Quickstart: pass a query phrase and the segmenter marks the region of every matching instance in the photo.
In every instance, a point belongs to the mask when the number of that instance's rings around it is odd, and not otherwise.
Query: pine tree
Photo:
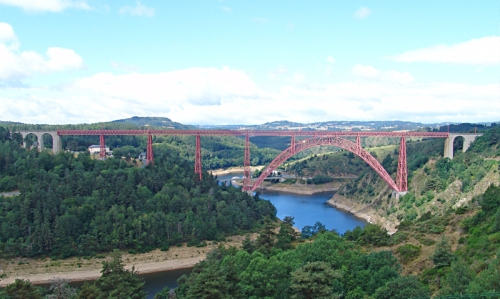
[[[112,255],[113,257],[111,261],[107,262],[108,261],[103,262],[102,275],[95,283],[100,292],[98,299],[116,298],[119,299],[142,299],[146,297],[146,293],[142,290],[144,283],[143,279],[138,277],[134,267],[130,270],[124,269],[124,265],[121,259],[121,253],[118,251],[114,251]]]
[[[440,267],[449,266],[452,262],[454,260],[454,256],[451,251],[451,247],[447,239],[443,236],[441,240],[436,246],[434,253],[431,258],[433,262],[438,268]]]

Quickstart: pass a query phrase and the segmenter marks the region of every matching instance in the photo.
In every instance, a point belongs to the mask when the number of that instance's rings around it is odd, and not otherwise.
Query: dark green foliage
[[[85,282],[81,288],[77,298],[80,299],[97,299],[100,293],[99,289],[94,285],[96,284],[90,284],[87,282]]]
[[[364,228],[360,236],[359,235],[358,243],[365,246],[367,245],[380,246],[385,246],[389,244],[390,237],[385,229],[377,225],[372,224],[368,223]]]
[[[0,290],[0,298],[17,299],[42,299],[42,294],[41,290],[37,287],[33,285],[27,280],[16,279],[14,283],[7,285],[4,290]]]
[[[315,175],[311,180],[312,183],[318,185],[318,184],[322,184],[326,183],[334,181],[332,180],[334,179],[330,177],[325,175]]]
[[[449,244],[449,240],[444,237],[442,237],[441,241],[437,244],[434,252],[431,258],[433,262],[438,268],[440,267],[449,266],[455,258],[455,257],[451,251],[451,247]]]
[[[327,262],[317,261],[319,262],[310,262],[299,268],[291,273],[291,283],[290,287],[291,291],[291,298],[298,299],[321,298],[330,298],[333,292],[337,293],[342,290],[334,290],[335,284],[332,284],[333,281],[340,278],[340,273],[336,273]]]
[[[98,299],[115,298],[123,298],[138,299],[145,298],[146,294],[142,289],[144,281],[138,277],[134,267],[130,270],[126,270],[121,259],[121,254],[115,251],[112,260],[108,262],[107,261],[103,262],[103,268],[101,272],[102,274],[100,278],[94,283],[99,291]]]
[[[458,260],[451,263],[450,271],[446,276],[444,280],[441,284],[442,288],[440,292],[441,295],[448,295],[465,294],[469,284],[472,281],[474,274],[467,263],[461,259]]]
[[[304,226],[301,232],[301,237],[305,239],[309,238],[319,233],[327,231],[326,230],[326,226],[321,223],[322,222],[317,221],[314,226]]]
[[[210,254],[207,260],[199,264],[189,276],[180,280],[180,285],[176,292],[177,298],[208,298],[205,294],[211,290],[214,298],[362,298],[368,296],[373,296],[377,288],[398,277],[399,265],[396,259],[390,251],[385,251],[367,254],[354,247],[352,243],[333,232],[325,232],[315,236],[313,241],[298,245],[295,249],[281,250],[272,249],[270,253],[263,254],[258,250],[251,254],[243,250],[220,250],[214,254]]]
[[[498,258],[490,263],[487,268],[481,271],[469,284],[467,291],[468,293],[477,294],[485,292],[498,292],[500,289],[500,268]]]
[[[169,287],[166,287],[161,290],[163,291],[161,291],[155,295],[154,299],[169,299],[170,290]]]
[[[413,260],[419,256],[421,251],[421,247],[410,244],[406,244],[397,248],[396,251],[399,255],[402,262],[403,263],[405,264]]]
[[[429,295],[429,292],[420,282],[416,277],[412,276],[401,276],[389,282],[384,286],[376,290],[374,297],[376,299],[398,299],[417,298],[421,297],[426,299]]]
[[[282,249],[290,249],[291,247],[291,243],[297,239],[297,233],[294,229],[293,226],[294,222],[293,220],[294,218],[289,216],[285,216],[283,222],[280,223],[280,229],[277,235],[277,238],[276,247]]]
[[[64,279],[59,278],[55,278],[51,283],[50,290],[51,294],[47,295],[45,299],[75,299],[77,294],[76,289],[75,289],[68,284],[69,281]]]
[[[492,157],[499,156],[500,152],[500,128],[496,126],[489,130],[484,132],[483,136],[478,137],[471,145],[469,149],[470,152],[479,153],[483,154],[487,157]]]
[[[487,213],[491,213],[497,210],[497,209],[500,205],[500,186],[498,187],[492,184],[487,189],[480,200],[480,204],[483,211]]]
[[[63,258],[76,255],[91,256],[98,252],[119,249],[142,252],[183,242],[190,242],[197,245],[205,239],[218,240],[227,235],[255,229],[262,225],[261,221],[265,216],[274,220],[276,211],[269,201],[253,198],[236,188],[218,186],[210,174],[204,173],[203,180],[198,182],[193,175],[192,165],[173,151],[155,148],[155,164],[142,168],[134,168],[120,159],[93,160],[86,151],[75,157],[72,153],[62,152],[56,155],[20,148],[18,144],[8,140],[0,144],[0,186],[10,186],[13,180],[22,193],[16,197],[0,198],[0,256],[49,256]]]

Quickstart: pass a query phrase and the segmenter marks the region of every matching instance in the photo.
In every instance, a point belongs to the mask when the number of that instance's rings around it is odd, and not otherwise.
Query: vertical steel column
[[[361,145],[360,136],[359,133],[356,137],[356,153],[359,155],[361,152]]]
[[[148,139],[146,155],[146,164],[154,164],[154,160],[152,144],[152,135],[150,134],[148,134]]]
[[[105,140],[104,136],[101,131],[100,138],[100,156],[101,158],[105,158],[106,157],[106,153]]]
[[[406,146],[406,141],[404,136],[401,137],[400,145],[398,163],[397,175],[396,180],[396,186],[400,189],[395,191],[404,192],[408,191],[407,180],[407,167]]]
[[[194,168],[195,173],[199,175],[199,179],[201,182],[202,178],[202,170],[201,155],[200,134],[196,135],[196,143],[195,162],[195,170]]]
[[[243,187],[243,191],[246,191],[251,190],[252,186],[251,185],[251,178],[250,157],[250,147],[249,136],[250,135],[246,134],[245,142],[244,155],[244,170]]]
[[[290,147],[291,151],[290,149],[290,154],[293,155],[295,154],[295,136],[293,133],[291,137]]]

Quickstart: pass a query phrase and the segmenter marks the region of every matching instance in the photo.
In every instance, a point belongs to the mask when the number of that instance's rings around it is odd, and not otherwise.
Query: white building
[[[88,147],[90,154],[99,154],[100,152],[100,145],[92,145]],[[107,154],[111,154],[110,148],[107,146],[105,146],[106,155]]]

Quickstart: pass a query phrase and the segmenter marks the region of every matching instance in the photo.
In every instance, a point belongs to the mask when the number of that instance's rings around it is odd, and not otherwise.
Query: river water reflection
[[[261,190],[263,191],[259,191],[259,196],[264,199],[270,200],[273,205],[277,208],[277,217],[282,219],[286,216],[290,216],[294,217],[295,225],[293,225],[301,230],[303,227],[308,225],[313,226],[318,221],[325,225],[328,230],[335,229],[338,233],[342,234],[347,230],[351,230],[357,226],[364,227],[366,221],[362,219],[358,218],[351,214],[337,209],[325,203],[334,195],[334,192],[324,192],[311,195],[307,195]],[[223,175],[217,178],[222,181],[229,180],[235,176],[242,177],[242,173],[235,173],[237,174]]]

